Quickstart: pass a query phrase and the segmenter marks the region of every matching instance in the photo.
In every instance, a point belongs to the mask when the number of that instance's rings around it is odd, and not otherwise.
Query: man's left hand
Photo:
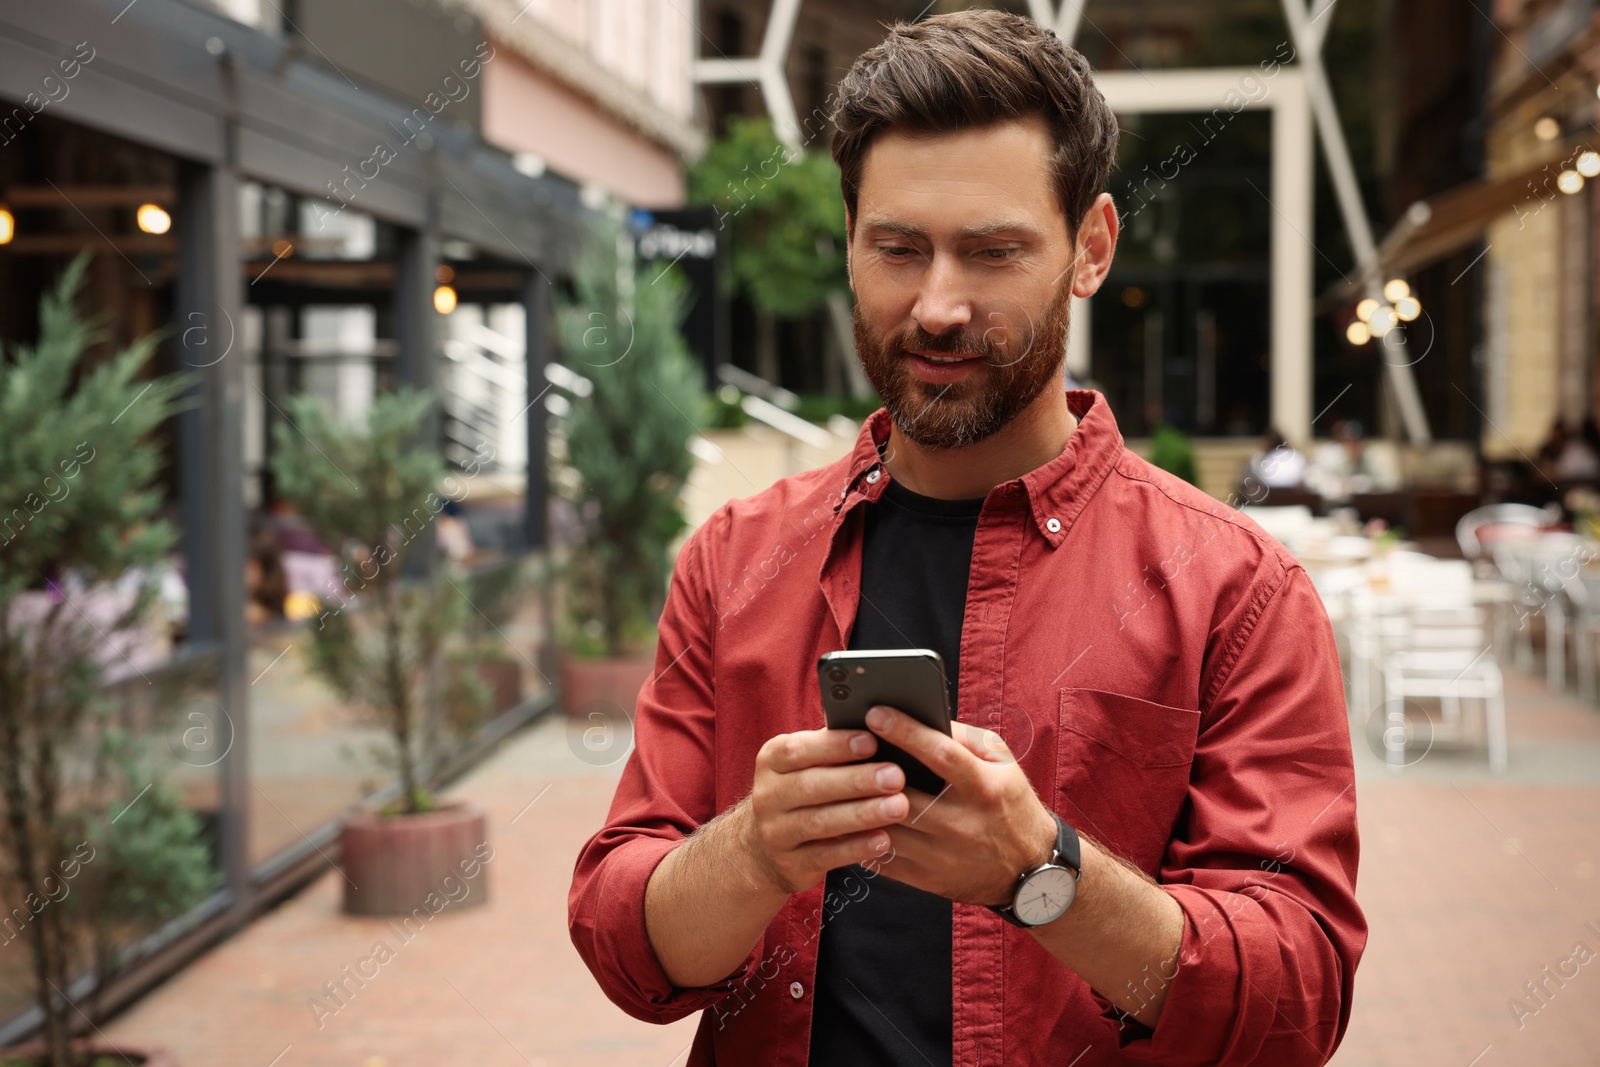
[[[893,846],[892,858],[882,861],[881,872],[897,880],[957,902],[980,905],[1010,904],[1019,874],[1050,861],[1057,838],[1057,825],[999,734],[954,721],[950,737],[897,710],[879,706],[869,712],[866,725],[875,734],[907,751],[947,783],[936,797],[908,787],[905,791],[911,807],[905,820],[887,829]]]

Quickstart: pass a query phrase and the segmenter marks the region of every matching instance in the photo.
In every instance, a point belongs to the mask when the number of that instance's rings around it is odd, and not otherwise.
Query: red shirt
[[[1086,390],[1067,394],[1079,424],[1058,459],[988,492],[975,537],[961,640],[959,705],[965,720],[1001,731],[1042,800],[1074,826],[1154,877],[1186,913],[1178,964],[1142,980],[1148,991],[1171,983],[1155,1030],[1126,1019],[1032,938],[979,906],[953,905],[954,1061],[955,1065],[1293,1065],[1325,1063],[1344,1033],[1367,926],[1354,896],[1358,849],[1350,740],[1335,644],[1325,612],[1305,572],[1283,548],[1234,510],[1129,453],[1103,396]],[[738,972],[713,988],[673,988],[645,933],[644,890],[655,866],[684,836],[749,793],[757,750],[772,735],[825,726],[814,665],[821,654],[846,648],[857,609],[864,502],[879,498],[889,480],[875,446],[889,434],[889,414],[878,410],[848,457],[722,507],[687,540],[679,556],[660,625],[655,677],[639,695],[632,751],[606,823],[580,854],[568,903],[572,941],[608,996],[635,1018],[668,1023],[705,1008],[689,1064],[806,1067],[821,912],[850,905],[818,888],[791,896]]]

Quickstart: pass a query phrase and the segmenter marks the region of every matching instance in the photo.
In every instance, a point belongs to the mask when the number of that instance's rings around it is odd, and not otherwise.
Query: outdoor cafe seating
[[[1399,770],[1436,743],[1466,745],[1484,751],[1492,774],[1505,774],[1508,764],[1503,663],[1533,670],[1536,631],[1542,642],[1545,684],[1555,693],[1569,689],[1569,663],[1580,697],[1593,702],[1599,687],[1595,643],[1600,634],[1600,543],[1559,525],[1560,513],[1521,505],[1493,505],[1468,512],[1456,525],[1462,559],[1438,558],[1386,531],[1374,536],[1350,513],[1317,516],[1305,505],[1240,509],[1285,546],[1305,566],[1326,606],[1345,665],[1348,709],[1362,724],[1392,770]]]

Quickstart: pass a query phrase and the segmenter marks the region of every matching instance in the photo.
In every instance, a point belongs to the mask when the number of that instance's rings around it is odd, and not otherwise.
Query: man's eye
[[[991,260],[1002,261],[1012,258],[1019,250],[1012,248],[990,248],[983,250],[983,255]]]
[[[911,255],[914,250],[908,247],[902,246],[879,246],[880,253],[888,256],[902,258]]]

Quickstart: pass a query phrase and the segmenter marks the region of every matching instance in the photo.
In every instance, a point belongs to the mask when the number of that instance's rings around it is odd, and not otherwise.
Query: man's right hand
[[[752,794],[702,826],[660,861],[646,886],[645,902],[646,932],[668,979],[678,988],[702,987],[726,979],[742,962],[792,894],[819,885],[830,869],[883,858],[891,844],[885,828],[906,819],[909,809],[903,770],[890,762],[855,763],[874,754],[878,740],[868,731],[819,729],[776,736],[767,741],[756,757]]]
[[[874,754],[878,740],[867,731],[823,729],[776,735],[765,743],[757,755],[745,829],[756,882],[766,888],[789,895],[819,885],[829,870],[882,857],[891,844],[883,828],[900,822],[909,812],[904,772],[892,762],[856,763]]]

